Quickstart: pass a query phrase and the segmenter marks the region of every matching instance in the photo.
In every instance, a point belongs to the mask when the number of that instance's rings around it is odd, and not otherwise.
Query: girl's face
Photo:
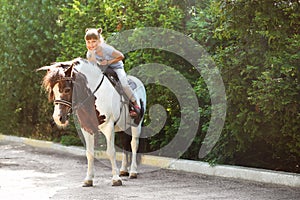
[[[86,45],[87,49],[91,51],[96,49],[96,47],[100,45],[100,40],[98,39],[89,39],[91,40],[86,40]]]

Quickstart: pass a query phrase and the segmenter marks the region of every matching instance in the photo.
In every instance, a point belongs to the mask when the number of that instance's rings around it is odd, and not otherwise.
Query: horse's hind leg
[[[139,139],[141,130],[141,124],[140,126],[131,128],[132,132],[132,137],[131,144],[132,154],[131,165],[129,178],[137,178],[137,152],[139,143]]]
[[[131,152],[131,148],[130,144],[131,138],[131,133],[121,132],[119,132],[118,135],[120,139],[121,145],[123,150],[122,157],[122,164],[120,170],[120,176],[129,176],[129,171],[128,173],[129,168]]]
[[[122,164],[120,170],[120,176],[129,176],[128,170],[129,164],[129,153],[125,150],[123,148],[122,159]]]
[[[94,135],[90,134],[82,129],[82,130],[84,137],[86,145],[86,151],[87,163],[88,167],[87,168],[87,172],[86,177],[84,181],[83,187],[89,187],[93,186],[94,170]]]

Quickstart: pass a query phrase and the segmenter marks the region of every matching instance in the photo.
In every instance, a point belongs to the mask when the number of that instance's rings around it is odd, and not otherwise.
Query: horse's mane
[[[65,74],[62,68],[53,68],[52,70],[48,70],[46,75],[44,76],[42,84],[45,89],[48,93],[48,97],[49,101],[53,101],[54,97],[53,96],[53,92],[52,90],[54,86],[57,82],[65,77]]]

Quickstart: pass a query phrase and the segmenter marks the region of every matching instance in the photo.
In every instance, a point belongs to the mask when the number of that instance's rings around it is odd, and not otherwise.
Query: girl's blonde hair
[[[85,40],[89,40],[94,39],[98,40],[98,39],[102,42],[104,42],[104,39],[102,35],[101,36],[102,30],[101,28],[96,29],[94,28],[88,28],[84,31],[86,32],[85,35]]]

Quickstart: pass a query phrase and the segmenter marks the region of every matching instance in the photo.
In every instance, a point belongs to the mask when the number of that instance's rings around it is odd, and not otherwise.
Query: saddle
[[[140,112],[138,112],[136,111],[134,106],[128,97],[125,93],[121,84],[120,84],[118,76],[114,70],[109,67],[107,67],[103,73],[109,80],[119,94],[124,98],[126,103],[128,104],[129,110],[130,111],[135,111],[140,114],[133,118],[134,119],[134,123],[138,125],[140,122],[144,114],[143,105],[142,99],[141,101],[140,99],[141,108]],[[135,82],[129,78],[128,81],[128,83],[132,90],[133,90],[137,88],[137,86]]]
[[[116,88],[119,93],[123,92],[123,90],[121,84],[120,84],[118,76],[114,70],[109,67],[102,73],[110,80],[110,81],[115,88]],[[137,85],[136,84],[133,80],[129,79],[128,78],[128,83],[132,90],[136,89]]]

